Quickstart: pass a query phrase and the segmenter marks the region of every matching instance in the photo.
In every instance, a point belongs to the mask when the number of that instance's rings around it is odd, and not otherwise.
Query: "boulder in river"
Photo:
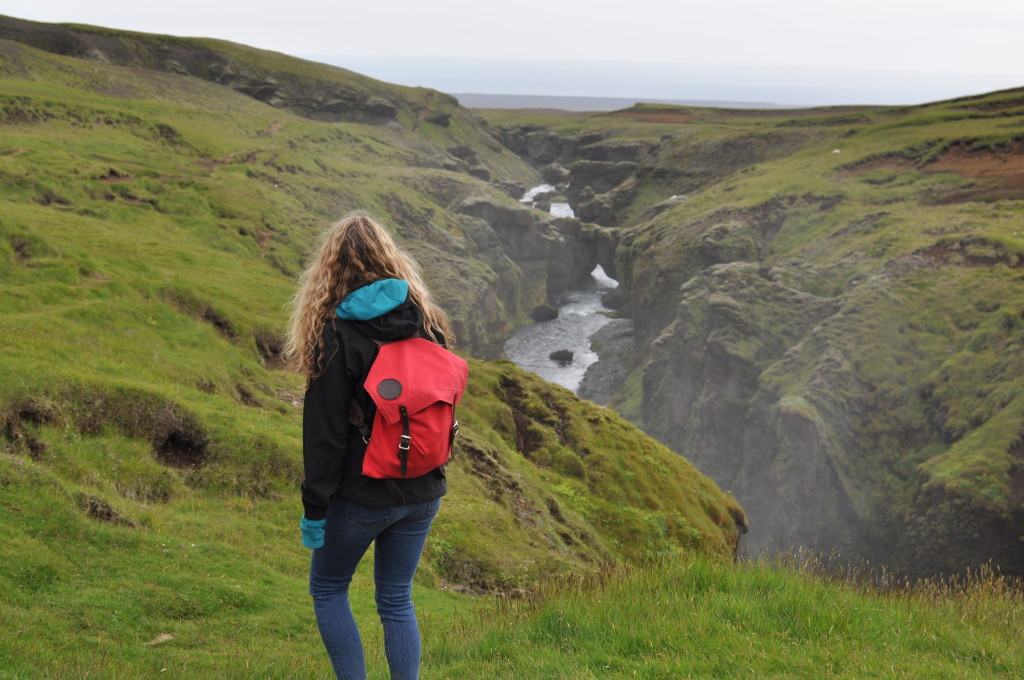
[[[558,317],[559,313],[558,308],[551,305],[538,305],[531,310],[530,315],[534,322],[539,322],[552,320]]]
[[[618,289],[614,289],[603,295],[601,301],[604,306],[614,310],[617,310],[625,306],[627,299],[625,293]]]
[[[555,361],[564,362],[572,362],[574,357],[574,352],[567,349],[561,349],[553,352],[549,355],[549,358]]]

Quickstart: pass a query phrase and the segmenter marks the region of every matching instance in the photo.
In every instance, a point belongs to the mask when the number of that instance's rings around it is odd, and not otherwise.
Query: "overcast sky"
[[[729,66],[794,67],[877,75],[880,82],[892,74],[896,83],[930,82],[966,94],[1024,85],[1024,0],[707,0],[630,0],[622,3],[605,0],[523,0],[496,4],[483,0],[271,1],[181,0],[170,2],[91,0],[0,0],[0,13],[36,21],[82,23],[154,33],[220,38],[302,57],[353,56],[368,64],[380,57],[424,57],[561,60]],[[458,91],[446,83],[411,83]],[[614,92],[591,91],[592,95],[610,95]]]

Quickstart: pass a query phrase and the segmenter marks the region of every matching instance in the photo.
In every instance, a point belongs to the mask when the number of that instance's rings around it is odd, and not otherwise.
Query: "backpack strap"
[[[371,429],[371,425],[366,422],[365,413],[356,396],[353,396],[347,407],[347,416],[350,424],[358,428],[364,443],[368,444],[370,439]],[[379,348],[386,342],[360,334],[373,342]]]
[[[400,462],[400,467],[401,475],[404,479],[407,473],[408,456],[411,444],[410,423],[407,407],[403,405],[399,407],[403,432],[399,440],[397,456]]]
[[[371,430],[370,426],[366,422],[364,412],[356,397],[353,396],[348,405],[347,410],[347,415],[349,423],[358,429],[364,442],[368,444],[370,436]]]

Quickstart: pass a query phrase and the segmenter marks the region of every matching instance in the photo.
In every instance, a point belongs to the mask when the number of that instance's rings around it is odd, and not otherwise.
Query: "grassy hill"
[[[0,18],[0,503],[0,589],[0,677],[139,677],[168,668],[183,677],[282,677],[323,671],[305,588],[308,554],[297,539],[302,384],[282,369],[279,354],[289,300],[318,231],[349,209],[367,208],[395,227],[400,242],[421,261],[429,284],[452,315],[466,355],[490,356],[544,283],[527,281],[488,223],[457,210],[468,199],[515,204],[506,192],[538,178],[535,171],[496,141],[482,122],[444,94],[388,85],[333,68],[217,41],[192,41],[85,27],[47,26]],[[431,537],[418,579],[427,617],[473,615],[484,605],[464,592],[518,595],[535,590],[543,577],[597,572],[633,560],[688,561],[698,555],[728,562],[746,522],[738,504],[681,458],[614,414],[502,362],[471,359],[471,377],[444,510]]]

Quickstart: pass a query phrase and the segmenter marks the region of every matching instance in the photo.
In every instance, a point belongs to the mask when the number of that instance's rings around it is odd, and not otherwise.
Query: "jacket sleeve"
[[[302,484],[302,501],[306,518],[310,520],[324,519],[341,477],[347,446],[350,424],[347,417],[348,405],[354,394],[354,386],[346,365],[344,353],[332,331],[326,330],[324,340],[323,355],[325,364],[322,373],[310,382],[305,393],[303,420],[303,446],[304,480]]]

